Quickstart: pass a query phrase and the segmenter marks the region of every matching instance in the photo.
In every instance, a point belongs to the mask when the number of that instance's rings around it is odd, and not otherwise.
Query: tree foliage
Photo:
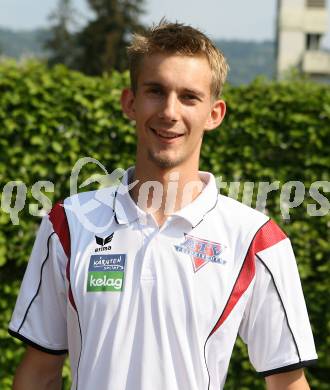
[[[49,19],[52,24],[50,31],[50,37],[45,43],[45,49],[50,51],[48,61],[50,65],[53,65],[61,63],[69,67],[73,67],[75,63],[77,48],[76,36],[72,29],[77,26],[76,15],[76,11],[73,7],[71,0],[59,0],[57,7],[50,15]]]
[[[89,75],[100,75],[104,72],[108,72],[114,69],[121,71],[127,69],[127,61],[126,48],[130,40],[131,33],[141,31],[143,28],[139,20],[140,16],[143,12],[142,4],[144,0],[88,0],[88,4],[94,16],[83,28],[79,29],[77,21],[77,14],[72,5],[72,0],[59,0],[56,10],[50,16],[50,20],[54,23],[51,29],[52,35],[46,42],[46,49],[50,50],[49,61],[49,65],[59,64],[61,63],[73,69],[81,71]]]
[[[127,69],[127,63],[126,48],[129,43],[130,35],[133,31],[136,32],[142,29],[139,18],[143,11],[142,6],[143,0],[88,0],[91,9],[95,14],[95,19],[91,20],[83,30],[78,35],[78,39],[79,55],[76,62],[76,69],[90,75],[99,75],[106,71],[114,69],[121,71]]]
[[[38,179],[54,182],[54,191],[45,194],[53,202],[69,195],[69,178],[72,167],[80,157],[90,156],[101,161],[110,172],[119,167],[126,168],[134,163],[135,147],[135,131],[133,125],[123,118],[119,103],[121,89],[128,84],[128,75],[115,72],[101,77],[88,77],[59,65],[49,70],[39,62],[18,65],[14,62],[0,63],[0,193],[8,182],[15,180],[25,183],[27,190],[26,201],[18,215],[20,224],[14,225],[2,206],[0,214],[0,389],[9,390],[14,369],[23,353],[23,344],[7,335],[7,327],[40,218],[30,215],[31,205],[40,203],[33,197],[32,186]],[[280,181],[281,185],[291,180],[299,180],[306,186],[305,200],[290,213],[290,220],[282,221],[278,190],[273,192],[267,203],[267,211],[291,237],[296,254],[319,357],[318,365],[306,371],[313,389],[327,390],[330,382],[330,302],[329,298],[330,276],[330,210],[324,216],[312,217],[307,214],[307,205],[315,202],[308,191],[313,182],[320,180],[329,182],[330,150],[330,92],[328,87],[301,81],[274,83],[258,81],[244,87],[229,87],[224,91],[229,113],[221,127],[205,136],[201,160],[201,168],[212,172],[226,182],[237,181]],[[245,345],[238,339],[231,362],[225,390],[264,390],[263,380],[256,375],[248,360]],[[84,168],[81,181],[93,173],[102,173],[92,164]],[[69,374],[66,366],[64,388],[69,389]],[[329,202],[329,193],[322,193]]]

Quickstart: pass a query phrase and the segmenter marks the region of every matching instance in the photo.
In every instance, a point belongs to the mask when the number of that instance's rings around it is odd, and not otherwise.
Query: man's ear
[[[135,109],[134,105],[135,101],[135,96],[133,92],[130,88],[126,88],[122,91],[121,98],[121,104],[122,110],[130,120],[135,120]]]
[[[220,125],[224,118],[226,113],[226,103],[222,100],[216,100],[213,104],[208,118],[206,122],[205,129],[206,130],[212,130],[216,128]]]

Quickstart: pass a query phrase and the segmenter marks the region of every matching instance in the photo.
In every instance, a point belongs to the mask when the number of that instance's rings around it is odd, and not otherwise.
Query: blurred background
[[[126,66],[125,47],[131,31],[158,21],[163,17],[194,25],[209,35],[228,58],[231,68],[229,82],[235,85],[251,82],[258,74],[269,78],[283,75],[288,68],[297,67],[307,73],[323,79],[330,74],[330,32],[329,9],[325,0],[256,0],[249,2],[242,0],[227,1],[211,0],[198,1],[180,0],[168,0],[163,2],[158,0],[116,1],[84,0],[48,0],[28,2],[23,0],[1,0],[0,8],[0,55],[17,58],[36,57],[47,59],[50,64],[63,63],[70,67],[92,75],[97,75],[114,68],[122,71]]]

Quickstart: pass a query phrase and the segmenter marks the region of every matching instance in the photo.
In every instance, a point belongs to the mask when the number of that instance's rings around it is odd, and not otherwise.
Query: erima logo
[[[96,236],[95,235],[96,242],[99,246],[103,246],[100,248],[96,248],[95,251],[96,252],[104,251],[112,249],[111,248],[111,246],[106,246],[105,248],[105,245],[111,242],[114,235],[114,233],[112,233],[112,234],[104,238],[103,238]]]

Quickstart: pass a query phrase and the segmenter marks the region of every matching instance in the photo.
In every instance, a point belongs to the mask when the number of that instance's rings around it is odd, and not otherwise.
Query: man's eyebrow
[[[182,92],[195,95],[201,98],[205,98],[205,94],[201,91],[195,89],[189,88],[183,88]],[[165,89],[165,86],[158,82],[150,81],[146,81],[141,85],[148,87],[157,87]]]
[[[141,85],[146,86],[160,87],[164,88],[163,85],[158,82],[150,81],[146,81]]]

